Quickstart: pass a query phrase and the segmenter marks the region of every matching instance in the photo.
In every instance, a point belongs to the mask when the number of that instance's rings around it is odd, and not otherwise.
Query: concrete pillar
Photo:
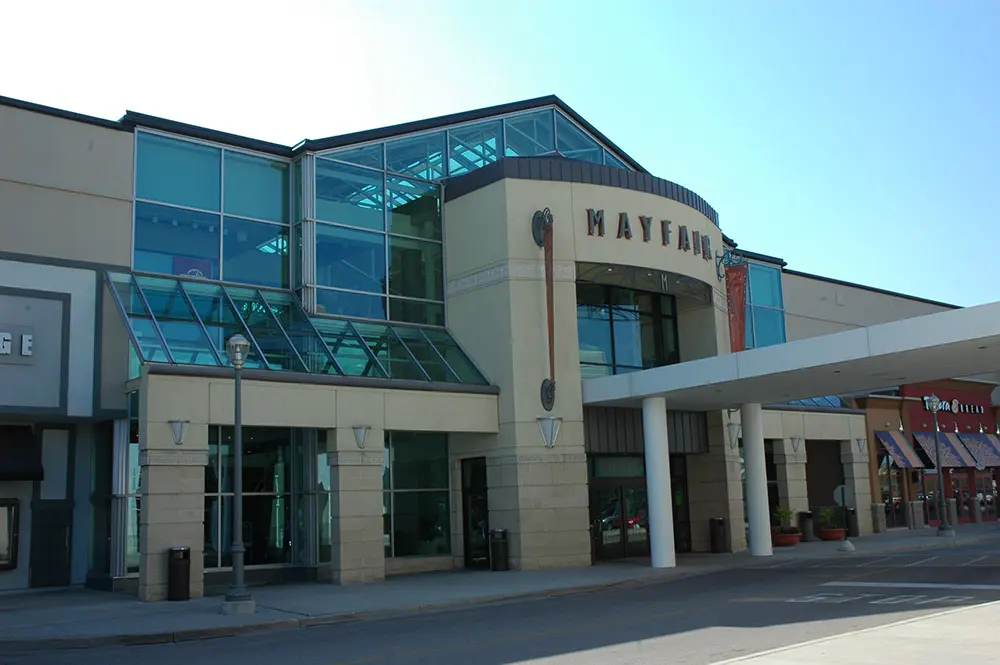
[[[874,533],[882,533],[887,531],[887,522],[884,503],[874,502],[872,502],[871,506],[872,520]]]
[[[709,520],[713,518],[725,518],[727,526],[727,543],[729,551],[740,551],[747,548],[744,515],[743,488],[738,441],[729,442],[727,423],[724,411],[712,411],[707,414],[709,451],[704,454],[686,456],[688,494],[692,552],[710,552]]]
[[[194,382],[181,377],[150,376],[144,372],[140,391],[139,452],[141,499],[139,538],[139,578],[138,597],[144,601],[159,601],[167,598],[167,573],[168,549],[173,546],[188,546],[191,551],[190,595],[193,599],[204,595],[204,506],[205,469],[208,459],[208,381]],[[174,444],[170,420],[189,420],[182,444]]]
[[[926,525],[924,513],[924,505],[923,501],[908,501],[908,525],[910,529],[923,529]]]
[[[950,525],[954,528],[959,524],[959,518],[957,500],[954,498],[946,498],[946,508],[948,512],[948,517]]]
[[[746,497],[749,528],[750,549],[753,556],[772,556],[772,551],[766,471],[763,418],[760,404],[752,403],[741,406],[742,435],[744,450],[744,465],[746,476]]]
[[[651,565],[655,568],[668,568],[676,566],[672,499],[666,406],[663,398],[659,397],[643,398],[642,405],[642,413],[644,432],[644,444],[651,553]]]
[[[379,581],[385,578],[383,510],[383,468],[385,452],[384,431],[380,429],[368,429],[364,449],[359,449],[353,428],[345,427],[329,431],[327,435],[327,458],[330,466],[331,490],[331,562],[327,570],[321,570],[320,577],[336,584]]]
[[[859,531],[862,535],[873,533],[872,513],[867,507],[872,505],[871,485],[869,477],[869,467],[866,447],[859,451],[856,440],[840,441],[841,459],[844,471],[845,483],[847,491],[847,505],[857,511]]]

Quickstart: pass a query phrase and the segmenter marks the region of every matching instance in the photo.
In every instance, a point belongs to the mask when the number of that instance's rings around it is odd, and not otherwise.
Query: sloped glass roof
[[[838,396],[822,396],[816,397],[793,400],[786,402],[780,403],[799,406],[833,408],[851,408]]]
[[[234,334],[243,334],[252,344],[246,368],[340,376],[421,381],[473,385],[489,385],[486,379],[447,331],[411,325],[308,316],[292,292],[230,285],[203,280],[191,280],[135,273],[105,272],[105,284],[123,319],[140,362],[218,367],[229,366],[224,344]]]

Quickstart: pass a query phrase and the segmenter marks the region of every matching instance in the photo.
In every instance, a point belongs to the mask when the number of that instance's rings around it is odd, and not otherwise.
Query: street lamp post
[[[244,548],[242,529],[243,487],[241,381],[241,373],[251,346],[250,342],[242,335],[236,334],[227,341],[226,352],[234,370],[234,427],[233,512],[233,540],[231,548],[232,566],[232,582],[226,593],[222,610],[224,614],[251,614],[255,612],[255,603],[244,580]]]
[[[942,460],[939,430],[938,414],[941,404],[941,400],[933,394],[926,399],[926,407],[931,411],[934,425],[935,449],[935,454],[937,477],[937,500],[939,516],[939,525],[937,531],[937,536],[944,537],[951,537],[955,535],[954,528],[950,525],[947,512],[947,507],[944,496],[944,469]]]

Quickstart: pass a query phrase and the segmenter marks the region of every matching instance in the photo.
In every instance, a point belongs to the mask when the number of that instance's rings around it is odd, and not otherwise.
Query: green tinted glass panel
[[[387,181],[387,190],[391,213],[389,217],[389,231],[396,234],[438,240],[442,238],[440,186],[436,184],[390,176]]]
[[[299,360],[290,344],[270,313],[268,305],[258,296],[256,291],[249,289],[225,287],[265,357],[271,368],[303,372],[307,370]]]
[[[169,363],[170,360],[156,332],[153,322],[149,317],[131,316],[130,323],[133,333],[138,343],[140,354],[146,362]]]
[[[445,359],[451,368],[455,372],[462,383],[485,385],[487,382],[480,372],[457,344],[445,330],[429,329],[422,330],[425,335]]]
[[[226,343],[233,335],[238,334],[248,337],[249,333],[240,322],[235,312],[224,296],[221,285],[193,282],[182,282],[182,287],[189,297],[204,324],[211,342],[217,350],[224,363],[228,364],[228,357],[225,349]],[[252,346],[244,367],[250,368],[267,368]]]
[[[561,113],[556,112],[556,125],[557,150],[563,155],[568,158],[599,164],[603,164],[603,150],[597,142],[580,129]]]
[[[501,139],[502,125],[500,121],[494,121],[449,130],[450,153],[449,158],[449,171],[452,176],[459,175],[480,168],[496,161],[498,157]]]
[[[445,135],[442,131],[412,138],[397,140],[386,143],[386,170],[397,173],[411,175],[427,180],[434,180],[444,177],[444,153]]]
[[[609,151],[605,151],[604,156],[604,162],[606,166],[611,166],[622,169],[628,169],[627,165],[621,160],[616,157],[611,153]]]
[[[444,308],[442,303],[413,300],[408,300],[400,298],[390,298],[390,318],[395,321],[444,327]]]
[[[354,330],[349,322],[344,320],[316,317],[312,321],[334,355],[346,375],[351,376],[361,376],[379,378],[386,378],[386,374],[379,367],[365,348],[365,342]]]
[[[117,295],[127,315],[131,315],[148,316],[149,313],[142,301],[130,274],[114,273],[107,273],[112,287]]]
[[[406,490],[449,489],[449,461],[447,439],[446,433],[392,432],[390,441],[392,473],[391,478],[392,490]]]
[[[425,241],[389,235],[389,294],[394,295],[438,301],[443,301],[443,246],[440,242]]]
[[[318,158],[316,162],[316,212],[318,220],[376,230],[384,230],[385,223],[383,210],[384,192],[384,174],[369,170]]]
[[[225,154],[225,213],[240,216],[285,223],[289,222],[289,165],[283,162],[263,157],[254,156],[227,150]]]
[[[296,299],[291,294],[267,291],[262,291],[265,300],[270,306],[310,372],[317,373],[338,374],[332,355],[312,325]]]
[[[553,114],[551,109],[544,110],[505,119],[505,155],[512,157],[521,157],[552,153],[555,149]]]
[[[403,346],[387,325],[355,322],[354,326],[359,332],[368,346],[379,359],[382,365],[389,372],[389,378],[419,381],[427,380],[420,368],[415,364]]]
[[[412,327],[394,325],[393,329],[399,337],[405,344],[427,374],[431,381],[442,382],[460,382],[458,378],[444,363],[434,348],[424,336],[420,329]]]
[[[330,153],[325,156],[338,160],[373,168],[381,169],[383,166],[383,144],[382,143]]]
[[[147,133],[139,131],[137,139],[136,178],[136,198],[219,212],[221,200],[221,166],[222,154],[219,148]]]
[[[281,288],[287,288],[289,284],[289,227],[273,224],[226,217],[224,221],[223,246],[223,277],[225,281]]]
[[[158,324],[175,362],[182,364],[219,366],[219,362],[212,350],[212,345],[199,324],[179,287],[178,280],[136,276],[136,281],[145,296],[154,317]]]

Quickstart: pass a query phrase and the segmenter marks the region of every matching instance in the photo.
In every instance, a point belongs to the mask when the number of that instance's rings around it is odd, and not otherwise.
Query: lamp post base
[[[225,615],[247,615],[255,613],[255,601],[251,598],[236,600],[225,600],[222,604],[221,613]]]
[[[949,525],[945,525],[943,524],[938,526],[936,534],[939,537],[955,537],[956,534],[954,529]]]

